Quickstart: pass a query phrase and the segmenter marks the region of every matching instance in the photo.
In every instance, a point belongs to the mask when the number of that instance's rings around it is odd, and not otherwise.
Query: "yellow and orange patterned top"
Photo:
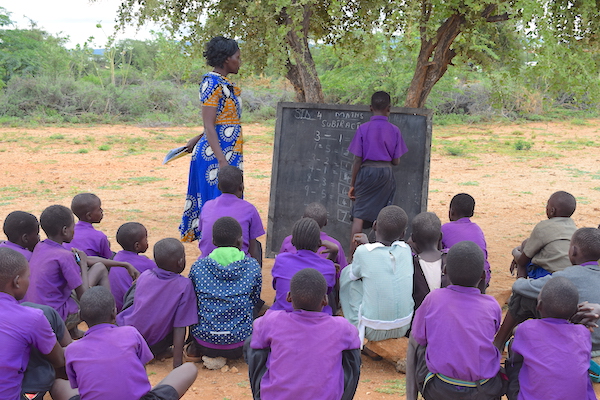
[[[227,78],[215,72],[211,72],[205,75],[200,87],[200,100],[203,106],[217,107],[217,115],[215,125],[225,125],[240,124],[242,107],[241,98],[241,89],[238,87]]]

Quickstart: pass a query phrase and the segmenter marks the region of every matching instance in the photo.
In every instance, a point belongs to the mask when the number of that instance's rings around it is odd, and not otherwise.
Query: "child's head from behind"
[[[9,213],[4,222],[3,227],[4,232],[10,242],[17,244],[32,251],[37,243],[39,242],[39,232],[40,226],[37,218],[33,215],[29,213],[21,211],[14,211]]]
[[[370,104],[372,111],[381,113],[386,111],[389,112],[391,105],[391,98],[388,92],[382,91],[378,91],[373,94],[371,98],[371,104]]]
[[[571,217],[576,209],[576,201],[575,197],[571,194],[567,192],[563,191],[558,191],[553,193],[548,200],[546,208],[546,213],[548,218],[559,217]]]
[[[579,300],[579,293],[577,287],[568,279],[564,277],[554,277],[547,282],[543,287],[538,298],[538,310],[543,318],[555,318],[568,320],[577,312]]]
[[[480,247],[472,241],[462,241],[452,246],[448,251],[446,265],[446,270],[452,284],[467,287],[476,287],[481,279],[484,272],[484,256]]]
[[[459,193],[453,197],[450,203],[449,213],[449,217],[450,221],[455,221],[462,218],[468,217],[472,217],[474,213],[475,203],[475,199],[471,195],[464,193]]]
[[[124,250],[136,253],[144,253],[148,248],[148,236],[146,228],[141,223],[135,222],[127,222],[119,227],[116,234],[116,239],[119,244]]]
[[[186,261],[185,260],[185,250],[183,244],[178,240],[174,238],[166,238],[157,242],[154,247],[154,260],[158,267],[165,270],[177,273],[181,273],[185,268]]]
[[[302,218],[294,224],[292,231],[292,245],[298,250],[309,250],[315,252],[318,250],[321,244],[320,233],[320,229],[318,224],[313,218]]]
[[[60,205],[53,205],[46,208],[42,213],[40,217],[40,225],[48,237],[51,238],[59,239],[65,242],[69,242],[72,240],[74,232],[74,219],[72,211],[67,207]]]
[[[304,211],[303,217],[310,218],[314,219],[318,224],[320,228],[322,228],[327,225],[327,210],[322,204],[318,202],[314,202],[307,205]]]
[[[0,291],[8,294],[12,296],[17,300],[21,300],[25,295],[29,286],[29,277],[30,273],[28,263],[24,256],[15,250],[8,248],[0,248]]]
[[[308,311],[321,311],[323,307],[327,305],[328,301],[327,296],[327,284],[325,279],[321,273],[317,270],[312,268],[305,268],[295,273],[290,282],[290,291],[287,296],[287,300],[292,303],[294,309],[300,309]]]
[[[242,229],[238,221],[231,217],[220,217],[213,225],[212,232],[213,244],[218,247],[236,247],[241,250],[242,244]]]
[[[101,201],[99,197],[91,193],[79,193],[72,200],[71,209],[78,219],[85,222],[94,223],[99,223],[103,217],[103,211],[101,207]]]
[[[230,165],[225,166],[220,168],[218,175],[218,186],[219,190],[223,193],[231,194],[235,194],[236,196],[241,197],[243,190],[243,175],[242,171],[238,168],[234,166]]]
[[[406,212],[398,206],[392,205],[383,208],[379,213],[375,222],[374,227],[377,241],[382,241],[391,242],[403,239],[405,234],[408,220]]]
[[[112,323],[115,321],[116,311],[116,307],[114,298],[110,290],[102,286],[95,286],[86,290],[80,300],[80,316],[82,320],[86,322],[89,327],[104,323]]]
[[[600,259],[600,230],[593,228],[579,228],[573,235],[571,239],[569,251],[569,258],[572,264],[575,265],[580,264],[585,262],[596,261]]]
[[[431,246],[437,246],[441,236],[441,221],[434,212],[424,212],[416,215],[412,222],[412,239],[414,243],[418,245],[418,247],[422,249]]]

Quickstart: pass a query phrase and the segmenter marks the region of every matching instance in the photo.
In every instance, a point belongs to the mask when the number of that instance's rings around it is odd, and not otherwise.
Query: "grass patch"
[[[65,138],[65,136],[61,134],[52,134],[49,138],[52,140],[61,140]]]
[[[395,379],[393,380],[385,380],[385,385],[379,388],[375,389],[376,392],[388,394],[396,394],[401,396],[406,393],[406,385],[405,380],[401,379]]]
[[[464,182],[458,183],[458,185],[463,186],[479,186],[479,182],[475,181],[466,181],[468,182]]]
[[[518,151],[526,150],[530,150],[533,145],[533,142],[528,141],[520,139],[519,139],[515,141],[513,145],[514,149]]]
[[[76,153],[81,154],[87,154],[89,152],[88,149],[83,148],[78,150],[77,149]]]
[[[134,177],[128,178],[129,181],[133,181],[137,184],[142,184],[160,181],[166,180],[166,178],[147,176],[142,176],[140,177]]]
[[[161,194],[160,197],[171,198],[179,197],[181,195],[177,194]]]
[[[121,190],[122,188],[122,186],[118,185],[102,185],[104,186],[99,186],[98,189],[109,190]]]
[[[577,203],[585,205],[590,204],[590,200],[587,197],[583,196],[579,196],[581,197],[576,197]]]
[[[591,189],[593,190],[600,191],[600,187],[595,187],[593,188]]]
[[[448,154],[452,156],[461,156],[465,154],[467,149],[463,146],[457,145],[453,146],[445,146],[444,148],[447,153]]]
[[[237,383],[237,386],[243,388],[247,388],[249,386],[249,382],[247,381],[242,381]]]
[[[100,146],[99,145],[98,150],[103,151],[107,151],[111,149],[111,146],[107,144],[104,144]]]

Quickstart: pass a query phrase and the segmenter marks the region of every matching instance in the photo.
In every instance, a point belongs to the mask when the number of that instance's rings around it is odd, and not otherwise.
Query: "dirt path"
[[[578,198],[578,207],[574,217],[578,227],[597,226],[600,222],[600,141],[596,121],[569,123],[435,127],[434,131],[429,200],[429,210],[437,213],[446,223],[449,200],[457,192],[467,192],[475,197],[477,204],[474,219],[485,231],[493,276],[489,293],[501,297],[514,282],[508,271],[510,249],[526,238],[535,224],[545,217],[545,201],[555,190],[567,190]],[[161,166],[165,152],[200,132],[193,128],[143,128],[128,126],[69,126],[71,127],[0,128],[0,159],[3,179],[0,188],[0,221],[11,211],[21,209],[38,215],[50,204],[69,205],[73,195],[86,191],[94,192],[102,199],[105,217],[98,227],[108,235],[115,251],[120,249],[113,236],[120,225],[128,221],[138,221],[148,227],[150,246],[163,237],[178,237],[177,229],[187,184],[188,161],[183,159]],[[273,128],[253,124],[245,126],[245,176],[246,198],[258,208],[263,221],[267,221],[272,151]],[[198,379],[184,399],[251,399],[246,369],[242,360],[229,364],[237,368],[237,372],[200,370]],[[363,359],[361,381],[355,399],[403,398],[404,376],[396,373],[391,364]],[[170,361],[154,363],[148,367],[150,379],[155,384],[170,370]],[[263,299],[273,299],[269,283],[272,260],[265,260]],[[189,267],[198,254],[196,244],[185,245]]]

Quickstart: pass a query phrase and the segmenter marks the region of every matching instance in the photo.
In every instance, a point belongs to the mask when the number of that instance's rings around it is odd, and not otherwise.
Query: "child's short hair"
[[[549,201],[552,200],[553,205],[556,209],[556,216],[561,217],[569,217],[575,212],[577,203],[575,197],[571,194],[565,191],[557,191],[550,196]]]
[[[585,257],[591,261],[600,259],[600,230],[595,228],[579,228],[573,235],[571,239],[571,243],[577,245],[579,249]]]
[[[552,277],[543,287],[540,294],[540,300],[546,317],[565,319],[570,319],[577,310],[579,301],[579,293],[577,287],[568,279],[564,277]]]
[[[171,271],[176,262],[185,254],[185,250],[183,244],[178,240],[174,238],[166,238],[157,242],[154,246],[153,250],[155,262],[159,268]]]
[[[119,227],[116,234],[116,239],[119,244],[124,250],[129,251],[134,251],[134,246],[136,242],[140,242],[147,235],[147,231],[145,227],[141,223],[135,222],[127,222]]]
[[[71,226],[74,222],[73,213],[69,208],[61,205],[53,205],[46,208],[42,213],[40,217],[40,224],[47,236],[54,236],[59,234],[63,227]]]
[[[474,213],[475,203],[475,199],[470,195],[466,193],[459,193],[454,196],[451,200],[450,205],[450,209],[454,211],[457,216],[462,217],[472,217]]]
[[[212,232],[213,244],[218,247],[231,247],[236,246],[237,242],[242,235],[242,230],[241,226],[237,220],[231,217],[220,217],[213,225]]]
[[[400,207],[395,205],[391,205],[383,208],[378,214],[376,222],[376,231],[386,240],[397,240],[402,239],[406,229],[408,218],[406,212]]]
[[[309,250],[314,251],[319,248],[321,242],[320,235],[320,229],[318,224],[313,218],[302,218],[294,224],[292,231],[292,245],[298,250]]]
[[[110,290],[102,286],[94,286],[85,291],[80,300],[80,316],[90,327],[97,324],[111,322],[113,312],[117,311],[114,298]]]
[[[416,215],[412,222],[412,234],[413,240],[423,243],[436,243],[439,241],[441,233],[441,222],[438,216],[432,212],[424,212]]]
[[[243,175],[242,171],[238,168],[234,166],[230,165],[225,166],[220,168],[218,175],[218,186],[222,193],[226,193],[231,194],[235,193],[243,182]]]
[[[294,308],[312,311],[319,309],[324,298],[327,293],[327,282],[321,273],[317,270],[313,268],[305,268],[295,273],[290,282],[290,292]]]
[[[32,214],[22,211],[13,211],[7,215],[3,225],[3,230],[9,241],[14,242],[18,241],[21,236],[24,235],[29,234],[39,229],[39,223],[37,218]]]
[[[26,269],[28,265],[26,258],[21,253],[9,248],[0,248],[0,288],[4,288],[3,287]]]
[[[481,279],[484,268],[484,256],[480,247],[472,241],[462,241],[452,246],[448,252],[446,264],[447,273],[452,284],[467,287],[475,287]]]
[[[100,199],[97,195],[90,193],[80,193],[75,196],[72,200],[71,205],[71,209],[76,216],[80,219],[84,218],[86,213],[92,211],[96,205],[100,203]]]
[[[371,98],[371,107],[375,110],[380,111],[384,111],[391,103],[391,99],[390,94],[384,91],[378,91],[373,94]]]
[[[324,227],[327,223],[327,210],[320,202],[314,202],[307,205],[304,211],[303,217],[310,218],[314,219],[318,224],[320,228]]]

